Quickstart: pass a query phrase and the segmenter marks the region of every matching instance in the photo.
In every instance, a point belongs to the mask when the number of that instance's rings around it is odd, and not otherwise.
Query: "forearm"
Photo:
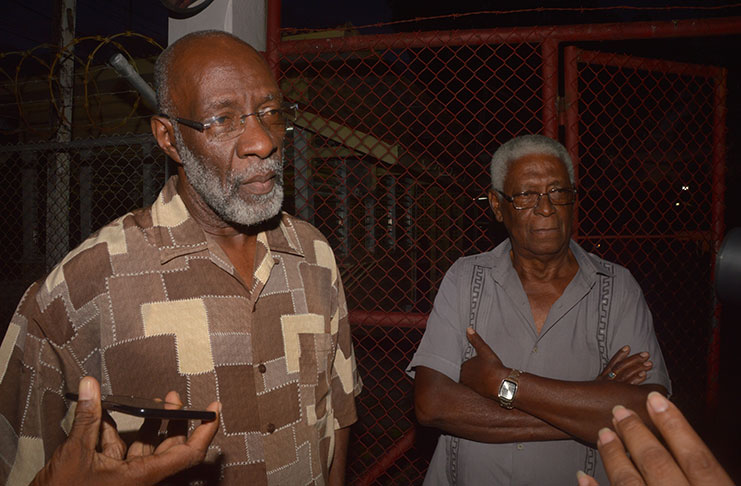
[[[335,430],[335,442],[333,460],[329,472],[329,486],[341,486],[345,484],[345,479],[347,452],[350,435],[350,426]]]
[[[636,411],[646,423],[650,423],[644,404],[649,391],[658,391],[665,394],[666,390],[661,385],[632,385],[623,383],[599,381],[573,382],[549,379],[526,373],[520,377],[520,383],[515,401],[515,407],[555,426],[580,440],[595,444],[600,429],[611,425],[612,410],[615,405],[621,405]]]
[[[447,376],[425,367],[417,367],[415,382],[415,410],[420,424],[437,428],[449,434],[476,441],[491,443],[504,443],[522,441],[556,440],[570,438],[567,434],[550,425],[544,421],[518,409],[508,410],[501,407],[497,401],[483,397],[466,386],[452,381]]]

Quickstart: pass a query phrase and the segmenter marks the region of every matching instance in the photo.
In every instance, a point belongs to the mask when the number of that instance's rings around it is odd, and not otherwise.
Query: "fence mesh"
[[[722,193],[723,187],[713,188],[713,134],[714,124],[716,90],[722,74],[719,69],[567,48],[568,70],[575,70],[576,82],[567,88],[567,100],[575,102],[573,121],[568,127],[577,143],[579,186],[582,192],[579,203],[578,234],[590,250],[627,266],[639,282],[651,307],[667,365],[676,384],[674,397],[690,415],[699,416],[704,405],[693,398],[704,394],[706,383],[706,353],[710,340],[709,324],[715,305],[713,288],[709,285],[713,261],[712,206],[714,191]]]
[[[335,249],[348,299],[356,351],[365,389],[358,402],[360,421],[353,427],[347,478],[354,484],[420,484],[436,438],[435,432],[415,427],[411,380],[403,373],[423,333],[424,323],[445,270],[460,256],[488,250],[506,236],[502,227],[492,221],[486,199],[489,158],[498,145],[521,133],[544,133],[555,99],[546,99],[545,63],[558,64],[558,49],[542,49],[543,34],[484,42],[480,36],[440,32],[420,36],[369,36],[342,48],[312,46],[303,49],[301,42],[282,42],[279,83],[287,98],[300,104],[299,118],[287,137],[285,209],[317,225]],[[578,240],[589,250],[628,267],[640,282],[652,310],[679,404],[697,414],[703,402],[707,349],[713,305],[710,277],[714,240],[710,232],[713,191],[722,198],[723,188],[711,187],[713,125],[715,77],[686,66],[651,65],[622,57],[606,59],[582,52],[579,57],[571,52],[561,67],[566,104],[564,139],[578,162]],[[1,193],[6,209],[0,212],[4,306],[5,322],[25,286],[92,231],[129,210],[150,203],[168,175],[168,165],[147,133],[146,113],[134,92],[120,83],[103,64],[101,51],[114,39],[90,39],[78,43],[72,142],[54,140],[60,117],[58,84],[43,81],[55,76],[54,60],[61,55],[45,47],[26,53],[0,53],[0,108],[5,122],[0,128]],[[151,79],[151,64],[159,46],[132,34],[115,38],[146,79]]]

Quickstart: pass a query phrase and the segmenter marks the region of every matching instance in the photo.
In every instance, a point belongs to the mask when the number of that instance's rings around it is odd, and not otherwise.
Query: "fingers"
[[[581,471],[577,471],[577,480],[578,486],[599,486],[599,483],[592,477]]]
[[[647,409],[652,421],[665,440],[680,467],[692,485],[733,485],[730,478],[711,452],[674,404],[658,392],[652,392],[648,395],[647,404]]]
[[[120,437],[117,431],[117,427],[115,422],[106,411],[103,414],[100,430],[100,447],[102,454],[114,459],[123,460],[126,454],[126,445]]]
[[[202,422],[193,432],[184,444],[173,445],[165,450],[159,450],[157,455],[140,458],[145,467],[138,467],[130,470],[130,477],[136,480],[138,484],[156,484],[165,478],[202,462],[205,457],[206,452],[218,429],[220,416],[221,406],[219,402],[213,402],[206,409],[216,413],[216,419],[208,422]]]
[[[92,377],[84,377],[80,382],[78,386],[78,400],[75,412],[74,421],[70,432],[69,437],[78,440],[87,450],[95,450],[99,438],[100,424],[102,412],[100,397],[100,390],[98,382]]]
[[[187,441],[187,445],[198,451],[202,451],[204,458],[207,449],[218,429],[220,421],[221,405],[219,402],[212,402],[207,408],[208,411],[216,412],[216,417],[214,420],[207,422],[203,422],[196,428]]]
[[[472,327],[468,327],[466,331],[467,338],[474,348],[479,356],[492,353],[491,349]]]
[[[649,359],[649,353],[645,352],[641,352],[626,358],[615,365],[613,371],[616,375],[615,380],[621,382],[633,384],[639,384],[646,380],[647,372],[652,368],[653,364]]]
[[[615,433],[608,428],[604,428],[599,431],[597,446],[605,468],[609,481],[612,486],[625,486],[629,485],[634,486],[647,485],[628,457],[622,443]]]
[[[147,456],[153,453],[159,441],[159,432],[162,422],[160,419],[150,418],[144,419],[144,421],[137,434],[137,439],[128,447],[127,458],[139,456]]]
[[[613,424],[630,454],[633,461],[647,484],[653,486],[677,486],[689,484],[677,464],[669,453],[635,413],[619,405],[613,409]],[[602,441],[602,433],[599,440]]]
[[[163,442],[167,442],[166,447],[170,447],[172,444],[181,443],[185,443],[188,427],[188,420],[169,420],[167,426],[167,439]],[[179,395],[176,391],[170,391],[165,398],[165,409],[173,410],[182,408],[183,404]]]
[[[621,361],[627,357],[630,351],[630,345],[625,345],[611,358],[606,367],[606,369],[612,369]]]

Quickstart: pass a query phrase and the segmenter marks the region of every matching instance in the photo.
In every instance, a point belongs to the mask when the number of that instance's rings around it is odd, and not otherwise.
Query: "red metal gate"
[[[641,284],[652,311],[668,368],[676,383],[675,398],[691,416],[701,414],[703,404],[692,398],[707,393],[707,401],[713,403],[717,392],[718,344],[714,319],[719,309],[710,281],[715,260],[716,242],[723,238],[723,225],[725,105],[726,71],[720,68],[590,51],[567,47],[565,51],[566,103],[567,107],[566,142],[575,161],[581,195],[578,207],[577,239],[589,250],[628,266]],[[703,352],[687,353],[689,345]],[[715,352],[705,353],[711,344]]]
[[[712,257],[722,234],[723,82],[717,71],[690,71],[633,67],[636,61],[614,55],[610,63],[567,48],[565,87],[559,88],[559,46],[565,41],[687,35],[741,31],[740,19],[721,22],[625,25],[561,27],[365,36],[276,43],[269,54],[287,98],[299,103],[301,113],[287,148],[286,209],[314,223],[328,238],[336,252],[347,294],[356,350],[365,388],[359,400],[359,422],[354,426],[347,479],[357,484],[412,484],[421,482],[435,437],[429,430],[415,434],[411,380],[403,372],[415,349],[442,275],[459,256],[487,250],[506,235],[492,220],[484,195],[489,183],[488,162],[495,147],[514,136],[530,132],[558,136],[562,90],[569,108],[565,142],[580,162],[578,182],[582,188],[577,238],[590,249],[630,268],[644,287],[674,379],[675,396],[681,406],[698,408],[706,375],[705,361],[714,323],[711,278]],[[650,120],[674,129],[652,139],[644,134]],[[643,152],[654,148],[650,169]],[[684,179],[690,188],[673,193]],[[635,106],[649,112],[628,111]],[[673,168],[663,173],[663,162]],[[630,137],[622,131],[632,126]]]

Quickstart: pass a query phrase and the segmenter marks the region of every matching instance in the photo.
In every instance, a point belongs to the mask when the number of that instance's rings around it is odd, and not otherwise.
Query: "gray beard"
[[[189,182],[208,206],[225,222],[248,226],[256,225],[273,217],[280,212],[284,195],[283,186],[283,165],[281,156],[277,152],[267,158],[252,164],[237,174],[229,170],[223,183],[214,169],[205,160],[194,153],[186,146],[178,127],[174,125],[175,144]],[[239,185],[255,176],[270,171],[275,172],[274,187],[268,194],[250,196],[243,198],[239,193]]]

